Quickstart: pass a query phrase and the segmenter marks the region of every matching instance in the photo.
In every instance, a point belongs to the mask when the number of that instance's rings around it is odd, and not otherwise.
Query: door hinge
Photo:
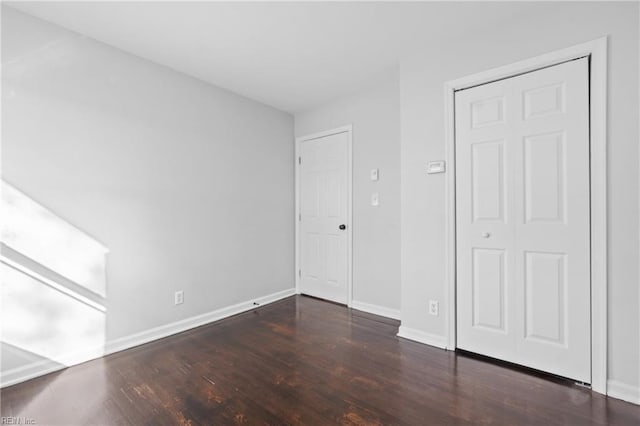
[[[301,221],[301,213],[299,213],[299,221]]]
[[[300,166],[301,164],[301,155],[298,159],[298,162]]]
[[[301,271],[299,268],[298,274],[299,272],[298,276],[299,275],[300,278],[301,276]]]

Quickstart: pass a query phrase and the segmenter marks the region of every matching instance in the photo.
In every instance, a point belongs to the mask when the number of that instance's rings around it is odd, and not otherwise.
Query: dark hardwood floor
[[[398,322],[307,297],[296,296],[261,308],[177,335],[1,390],[1,415],[32,419],[38,424],[133,424],[138,425],[223,424],[390,424],[435,425],[463,424],[546,425],[559,424],[576,425],[601,424],[640,425],[640,407],[594,393],[586,388],[468,356],[423,345],[396,337]]]

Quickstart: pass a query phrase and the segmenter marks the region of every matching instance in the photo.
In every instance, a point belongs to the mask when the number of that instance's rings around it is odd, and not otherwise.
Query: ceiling
[[[447,38],[456,38],[526,13],[536,6],[531,3],[441,3],[360,2],[348,3],[326,2],[272,3],[222,2],[9,2],[10,6],[152,61],[255,100],[292,113],[312,108],[336,98],[362,89],[390,76],[396,69],[400,58],[418,51],[423,46]]]

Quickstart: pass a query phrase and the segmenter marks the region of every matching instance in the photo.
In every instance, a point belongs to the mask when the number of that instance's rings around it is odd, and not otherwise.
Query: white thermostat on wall
[[[379,179],[379,169],[375,168],[376,169],[371,169],[370,175],[370,179],[373,181],[378,181]]]
[[[429,174],[444,173],[445,171],[445,161],[433,161],[427,163],[427,173]]]

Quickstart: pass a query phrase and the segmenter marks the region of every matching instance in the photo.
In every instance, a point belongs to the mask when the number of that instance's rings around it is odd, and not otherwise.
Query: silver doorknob
[[[481,234],[482,238],[488,238],[492,235],[488,232],[484,232]]]

